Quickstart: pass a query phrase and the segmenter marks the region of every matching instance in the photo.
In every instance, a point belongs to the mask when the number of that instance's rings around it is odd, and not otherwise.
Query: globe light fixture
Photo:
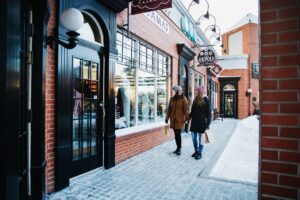
[[[82,14],[78,9],[74,8],[68,8],[62,12],[60,21],[62,24],[68,31],[66,34],[69,36],[68,41],[68,43],[65,42],[58,39],[57,37],[53,36],[48,36],[47,39],[47,45],[50,45],[50,48],[54,48],[56,44],[59,44],[68,49],[72,49],[76,47],[78,40],[77,38],[80,34],[75,31],[77,31],[82,27],[84,23],[84,19]]]

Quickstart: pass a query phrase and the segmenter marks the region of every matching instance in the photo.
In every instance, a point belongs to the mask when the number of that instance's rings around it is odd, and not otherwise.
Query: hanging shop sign
[[[149,12],[143,14],[150,20],[157,26],[166,33],[168,34],[170,29],[170,26],[166,20],[164,20],[164,18],[159,15],[156,11],[153,11]]]
[[[219,75],[223,69],[221,66],[215,63],[214,63],[212,68],[210,69],[212,73],[216,74],[214,75]]]
[[[172,7],[172,0],[133,0],[131,6],[131,13],[132,15],[156,10],[159,10]]]
[[[205,49],[201,50],[198,56],[199,66],[209,66],[214,64],[215,59],[215,55],[213,51],[209,49]]]
[[[196,33],[195,29],[193,25],[190,21],[186,16],[185,16],[181,18],[181,28],[184,33],[191,39],[191,41],[195,42],[196,40],[196,38],[195,33]]]

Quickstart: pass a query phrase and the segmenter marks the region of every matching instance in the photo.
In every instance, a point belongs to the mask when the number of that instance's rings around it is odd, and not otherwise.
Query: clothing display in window
[[[117,96],[116,113],[119,124],[118,127],[120,128],[130,127],[130,102],[129,93],[128,89],[124,88],[125,87],[120,87],[118,90]],[[124,126],[125,124],[125,127]]]
[[[77,91],[74,88],[73,91],[73,99],[76,99],[74,100],[73,115],[78,116],[81,112],[82,107],[82,103],[81,98],[82,98],[82,94]]]

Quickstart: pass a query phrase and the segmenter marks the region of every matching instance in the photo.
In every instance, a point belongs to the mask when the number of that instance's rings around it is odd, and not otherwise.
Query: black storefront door
[[[102,66],[103,62],[102,53],[93,49],[80,45],[79,45],[69,57],[72,70],[72,103],[70,106],[71,126],[70,133],[72,144],[72,152],[71,177],[88,171],[103,165],[102,159],[102,125],[103,116],[102,112],[103,98],[103,79]]]
[[[234,92],[224,92],[223,98],[225,99],[223,99],[224,105],[224,116],[227,117],[231,118],[235,117],[236,111],[236,93]]]

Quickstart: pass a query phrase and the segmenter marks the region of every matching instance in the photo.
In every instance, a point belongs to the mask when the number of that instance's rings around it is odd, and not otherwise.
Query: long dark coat
[[[189,113],[189,117],[192,121],[191,122],[190,132],[195,132],[204,133],[207,128],[208,130],[211,120],[211,112],[210,103],[207,97],[202,98],[204,99],[205,104],[199,107],[194,99],[193,103],[190,115]]]
[[[183,96],[179,97],[173,96],[170,101],[169,104],[167,112],[166,120],[168,120],[170,117],[170,127],[175,130],[182,129],[184,128],[185,122],[186,121],[188,120],[188,104],[187,99]]]

